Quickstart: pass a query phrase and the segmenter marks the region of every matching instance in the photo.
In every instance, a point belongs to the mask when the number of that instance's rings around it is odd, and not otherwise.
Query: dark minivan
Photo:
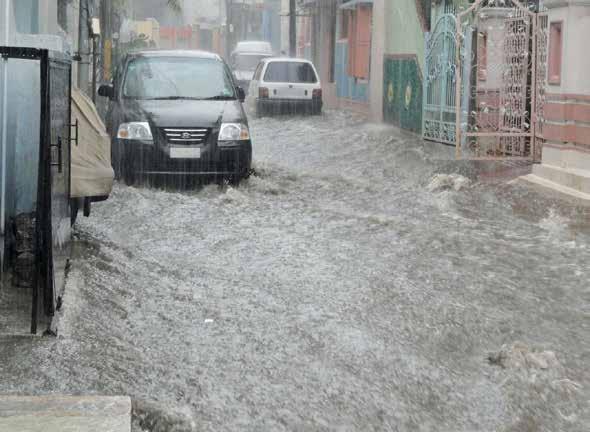
[[[243,108],[244,90],[236,85],[229,67],[218,55],[206,52],[174,50],[170,51],[143,51],[127,55],[111,84],[99,87],[99,94],[111,99],[107,121],[113,140],[113,165],[117,173],[128,185],[136,182],[138,178],[215,175],[238,181],[251,171],[252,148],[247,117]]]

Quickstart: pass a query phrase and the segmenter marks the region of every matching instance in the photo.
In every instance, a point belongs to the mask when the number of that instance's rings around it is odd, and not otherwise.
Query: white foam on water
[[[470,186],[471,186],[471,181],[467,178],[461,175],[457,174],[435,174],[431,179],[427,187],[428,191],[433,192],[448,191],[446,190],[460,191]]]

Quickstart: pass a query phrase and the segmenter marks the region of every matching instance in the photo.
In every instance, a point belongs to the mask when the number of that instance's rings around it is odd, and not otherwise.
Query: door
[[[47,138],[49,142],[49,160],[48,175],[45,182],[49,188],[46,192],[45,210],[49,212],[46,224],[43,228],[46,239],[45,245],[52,245],[46,250],[48,260],[44,298],[45,314],[48,318],[53,316],[60,302],[65,283],[67,265],[70,255],[71,218],[70,207],[70,135],[71,113],[71,63],[63,59],[53,57],[48,60],[48,98],[47,107],[48,111]]]
[[[426,57],[425,61],[426,73],[424,80],[423,124],[422,129],[424,139],[455,145],[456,109],[456,72],[455,61],[456,39],[456,16],[452,13],[447,13],[440,16],[433,27],[432,32],[426,36]]]
[[[511,158],[534,159],[538,153],[536,149],[540,127],[543,98],[539,97],[544,91],[545,76],[538,73],[543,70],[539,63],[546,49],[546,37],[541,15],[517,0],[512,0],[507,7],[498,8],[491,2],[476,0],[472,5],[457,15],[456,38],[471,43],[472,47],[466,52],[466,44],[456,48],[456,69],[457,77],[456,98],[459,103],[456,107],[456,147],[458,156],[472,158],[501,159]]]

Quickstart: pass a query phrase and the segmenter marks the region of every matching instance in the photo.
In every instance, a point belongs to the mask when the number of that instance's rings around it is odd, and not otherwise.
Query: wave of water
[[[255,175],[237,188],[213,185],[190,191],[167,191],[117,185],[110,200],[94,207],[91,219],[81,219],[77,228],[77,252],[67,289],[57,339],[3,344],[0,353],[0,393],[85,393],[130,394],[135,401],[135,430],[384,430],[499,431],[544,430],[583,431],[589,422],[587,354],[590,350],[587,320],[590,233],[581,210],[514,185],[478,181],[476,165],[454,161],[452,149],[405,136],[390,127],[368,125],[357,116],[329,112],[320,118],[268,119],[252,121]],[[535,367],[489,364],[489,352],[514,356],[517,348]],[[549,351],[559,363],[554,367],[543,366]]]

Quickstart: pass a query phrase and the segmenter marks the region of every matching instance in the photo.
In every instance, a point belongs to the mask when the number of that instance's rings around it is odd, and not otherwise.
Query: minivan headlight
[[[219,134],[218,141],[242,141],[250,139],[250,135],[248,127],[246,125],[239,123],[222,123]]]
[[[119,127],[117,137],[123,140],[133,140],[152,141],[153,139],[152,133],[148,122],[132,122],[128,123],[122,123]]]

